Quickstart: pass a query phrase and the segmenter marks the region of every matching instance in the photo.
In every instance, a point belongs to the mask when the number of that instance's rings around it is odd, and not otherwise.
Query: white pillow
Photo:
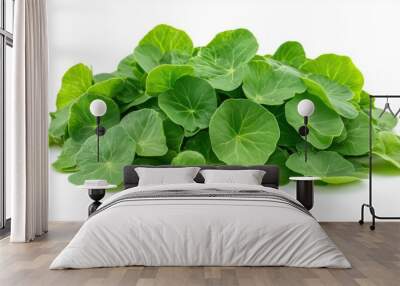
[[[176,184],[195,183],[194,179],[201,168],[195,167],[169,168],[154,168],[138,167],[134,169],[138,175],[139,179],[138,185],[141,186],[155,185]]]
[[[206,184],[218,183],[235,184],[260,185],[264,176],[266,172],[261,170],[222,170],[210,169],[206,169],[199,172],[204,178]]]

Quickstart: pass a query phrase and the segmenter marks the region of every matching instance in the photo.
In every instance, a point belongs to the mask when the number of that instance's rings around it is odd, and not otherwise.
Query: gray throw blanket
[[[129,193],[118,198],[103,205],[96,211],[92,213],[91,217],[106,210],[111,207],[124,202],[131,201],[138,201],[158,199],[188,200],[192,198],[201,199],[219,198],[242,199],[252,199],[268,201],[289,205],[306,214],[312,216],[310,212],[302,205],[298,202],[290,199],[277,193],[267,191],[255,190],[246,190],[234,191],[220,190],[213,188],[214,189],[192,190],[174,190],[152,191],[141,191]]]

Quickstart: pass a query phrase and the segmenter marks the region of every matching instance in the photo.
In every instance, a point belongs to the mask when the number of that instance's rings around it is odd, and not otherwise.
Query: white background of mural
[[[365,89],[371,93],[380,94],[400,94],[400,75],[398,71],[400,64],[400,40],[397,36],[400,25],[398,14],[400,2],[393,0],[331,0],[327,1],[301,0],[262,1],[256,0],[204,0],[200,1],[162,0],[131,1],[127,0],[112,1],[104,0],[48,0],[48,7],[50,63],[49,75],[49,108],[55,110],[55,98],[61,82],[61,78],[66,69],[76,63],[81,62],[92,66],[95,73],[113,70],[120,59],[129,54],[144,34],[157,24],[166,23],[186,31],[192,38],[196,46],[204,45],[219,31],[241,27],[250,29],[258,40],[260,47],[259,54],[272,53],[283,41],[296,40],[302,43],[307,53],[308,57],[312,58],[323,53],[336,53],[350,56],[363,73],[365,78]],[[320,221],[354,221],[359,219],[359,208],[361,203],[367,200],[367,182],[339,186],[317,187],[313,213]],[[90,202],[86,192],[78,189],[67,181],[67,176],[50,170],[50,220],[84,220],[87,215],[87,207]],[[397,188],[400,184],[400,177],[376,177],[375,182],[374,200],[379,215],[399,215],[400,192]],[[57,156],[58,150],[52,149],[49,158],[51,164]],[[294,194],[294,184],[282,187]],[[396,110],[400,107],[400,99],[392,104]]]

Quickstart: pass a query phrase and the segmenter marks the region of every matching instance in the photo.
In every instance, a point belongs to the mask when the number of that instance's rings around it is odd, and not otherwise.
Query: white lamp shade
[[[106,112],[107,111],[107,107],[106,103],[102,100],[98,99],[96,99],[92,101],[90,105],[90,111],[94,116],[99,117],[103,116]]]
[[[303,117],[307,117],[311,116],[314,112],[315,109],[314,104],[311,100],[307,99],[304,99],[299,102],[297,107],[298,111],[299,114]]]

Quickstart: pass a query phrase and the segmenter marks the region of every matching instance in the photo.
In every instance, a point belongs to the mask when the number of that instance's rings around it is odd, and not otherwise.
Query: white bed
[[[50,269],[108,267],[135,265],[156,266],[278,266],[350,268],[350,264],[313,217],[305,209],[301,209],[298,202],[283,191],[262,186],[230,184],[192,184],[146,186],[130,188],[115,195],[106,200],[95,214],[87,220],[76,235],[68,245],[51,264]],[[175,190],[176,194],[172,196],[153,195]],[[226,196],[213,195],[217,192],[228,193]],[[196,192],[203,196],[190,196]],[[252,190],[261,195],[253,196]]]

